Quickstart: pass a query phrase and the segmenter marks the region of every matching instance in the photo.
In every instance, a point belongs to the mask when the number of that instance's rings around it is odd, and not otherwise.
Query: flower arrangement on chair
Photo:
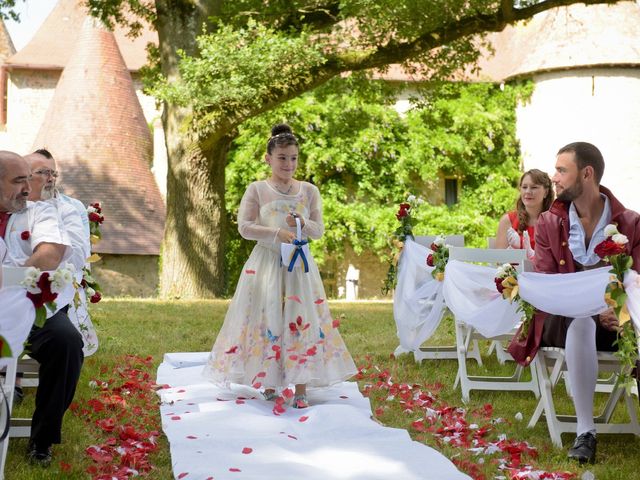
[[[517,311],[523,313],[523,322],[520,331],[520,339],[523,340],[527,336],[531,322],[535,312],[535,307],[522,299],[519,294],[519,288],[517,279],[518,275],[517,271],[512,264],[507,263],[497,268],[494,280],[497,290],[503,297],[511,302],[517,301],[518,305]]]
[[[42,272],[37,267],[31,267],[27,268],[24,279],[21,283],[27,290],[27,296],[33,303],[36,311],[36,315],[34,325],[41,328],[47,319],[46,306],[54,311],[57,307],[55,301],[61,291],[68,285],[73,283],[75,269],[73,265],[67,263],[63,267],[59,267],[52,275],[48,271]]]
[[[430,248],[434,253],[427,255],[426,264],[434,269],[431,273],[434,279],[440,281],[444,281],[444,273],[449,257],[449,248],[444,242],[444,238],[439,235],[430,246]]]
[[[90,226],[90,237],[91,245],[95,245],[102,237],[100,227],[104,221],[104,216],[102,213],[102,208],[100,202],[91,203],[87,208],[87,212]],[[101,300],[102,296],[101,288],[98,282],[93,277],[89,268],[85,267],[83,270],[83,277],[81,281],[81,285],[85,290],[86,295],[91,303],[97,303]],[[93,253],[87,260],[88,263],[94,263],[102,259],[98,254]],[[76,309],[81,301],[77,292],[74,301]]]
[[[399,208],[396,214],[396,217],[400,224],[393,233],[391,242],[394,250],[393,256],[390,262],[389,266],[382,290],[383,296],[394,289],[397,283],[397,265],[405,242],[407,238],[414,239],[413,228],[416,223],[416,219],[412,217],[412,213],[415,209],[412,207],[412,203],[419,204],[423,203],[422,199],[418,199],[413,195],[409,195],[406,202],[400,203]]]
[[[606,239],[597,245],[594,250],[597,255],[611,265],[612,269],[608,272],[612,274],[605,290],[605,301],[614,311],[619,323],[618,337],[616,341],[618,348],[615,354],[620,360],[623,366],[623,373],[618,381],[628,390],[632,387],[633,383],[630,373],[636,365],[637,355],[637,349],[636,336],[626,302],[627,296],[624,285],[624,276],[633,265],[633,258],[626,253],[627,237],[619,232],[614,224],[609,224],[605,228]]]

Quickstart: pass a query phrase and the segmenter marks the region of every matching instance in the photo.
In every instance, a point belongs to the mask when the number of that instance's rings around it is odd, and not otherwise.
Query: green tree
[[[391,63],[402,63],[427,79],[444,78],[477,59],[480,46],[477,35],[503,29],[507,24],[526,19],[547,9],[575,3],[616,3],[612,0],[518,0],[275,0],[267,2],[260,0],[85,0],[95,15],[110,23],[116,21],[139,27],[130,15],[147,17],[159,33],[159,45],[154,54],[158,68],[150,73],[152,93],[165,102],[163,119],[169,163],[166,225],[163,248],[161,294],[188,297],[220,295],[224,288],[224,247],[227,227],[225,201],[225,168],[229,147],[241,123],[327,82],[342,73],[384,68]]]

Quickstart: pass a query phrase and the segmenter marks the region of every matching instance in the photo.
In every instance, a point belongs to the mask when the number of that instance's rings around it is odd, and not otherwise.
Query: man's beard
[[[44,186],[41,191],[40,197],[42,201],[50,200],[51,199],[55,197],[55,190],[54,186]]]
[[[28,196],[22,196],[18,197],[17,197],[11,200],[10,203],[11,212],[17,212],[24,209],[26,207],[27,197]]]
[[[582,181],[578,178],[575,183],[571,187],[565,188],[562,192],[557,195],[557,199],[563,202],[573,202],[577,198],[583,193],[583,186]]]

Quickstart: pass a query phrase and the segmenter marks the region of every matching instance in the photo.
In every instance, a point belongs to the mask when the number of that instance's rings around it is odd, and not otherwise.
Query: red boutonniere
[[[28,230],[24,230],[26,231],[21,232],[21,239],[25,241],[29,239],[30,237],[30,232]]]

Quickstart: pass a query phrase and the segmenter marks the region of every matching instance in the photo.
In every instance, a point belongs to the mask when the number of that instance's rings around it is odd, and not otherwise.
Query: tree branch
[[[501,31],[509,24],[521,20],[530,18],[537,14],[550,9],[580,3],[589,5],[598,4],[616,4],[620,0],[549,0],[519,9],[507,8],[506,17],[504,6],[506,0],[503,0],[501,8],[492,14],[479,14],[453,21],[437,29],[426,32],[410,42],[397,42],[391,41],[379,48],[369,55],[362,55],[353,61],[347,56],[336,56],[327,63],[333,67],[340,69],[337,73],[341,71],[354,71],[382,67],[394,63],[400,63],[432,49],[446,45],[462,38],[486,32]]]

